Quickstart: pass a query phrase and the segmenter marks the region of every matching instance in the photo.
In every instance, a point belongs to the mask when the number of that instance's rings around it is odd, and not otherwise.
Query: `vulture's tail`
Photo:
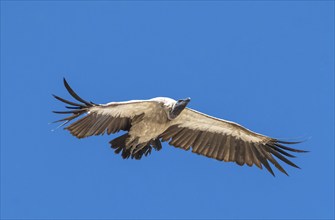
[[[69,85],[65,79],[64,77],[63,79],[64,85],[67,90],[73,98],[80,102],[78,103],[72,102],[55,95],[53,95],[56,99],[69,105],[71,106],[64,106],[68,109],[72,109],[68,111],[53,111],[54,113],[61,114],[73,114],[65,118],[55,121],[54,122],[54,123],[58,122],[62,122],[64,123],[59,126],[62,126],[66,124],[72,120],[87,112],[90,107],[98,105],[92,102],[88,102],[83,99],[76,94]]]
[[[119,154],[120,152],[123,159],[127,159],[129,158],[138,160],[142,158],[143,155],[146,156],[150,155],[152,151],[152,147],[153,148],[158,151],[162,148],[161,143],[159,139],[152,140],[142,146],[142,144],[136,146],[128,147],[126,145],[126,141],[129,136],[129,134],[127,133],[123,135],[116,138],[109,142],[111,144],[111,148],[115,149],[114,153]]]

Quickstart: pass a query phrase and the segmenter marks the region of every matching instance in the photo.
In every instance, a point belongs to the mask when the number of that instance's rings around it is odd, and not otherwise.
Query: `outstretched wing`
[[[306,151],[290,148],[282,144],[295,144],[300,142],[285,142],[253,132],[235,123],[212,117],[188,108],[186,108],[175,120],[171,122],[171,126],[161,135],[162,141],[166,141],[170,140],[169,144],[185,150],[192,148],[192,152],[222,161],[232,161],[241,166],[245,164],[249,166],[255,165],[262,169],[262,164],[273,176],[274,174],[268,162],[268,161],[282,172],[288,175],[279,163],[275,160],[273,156],[294,167],[300,168],[285,157],[295,157],[286,151],[299,152],[306,152]]]
[[[71,88],[64,78],[64,85],[73,98],[81,103],[76,103],[62,98],[55,95],[53,95],[55,98],[69,105],[65,107],[72,110],[66,111],[53,111],[54,113],[63,114],[71,114],[71,115],[55,122],[63,122],[64,125],[77,118],[80,116],[85,115],[85,116],[64,128],[70,131],[70,133],[78,138],[82,138],[94,135],[98,135],[115,133],[121,130],[129,130],[133,121],[142,118],[146,112],[153,108],[157,107],[157,103],[153,101],[148,101],[144,100],[124,102],[113,102],[105,104],[95,104],[95,103],[86,101],[79,97]]]

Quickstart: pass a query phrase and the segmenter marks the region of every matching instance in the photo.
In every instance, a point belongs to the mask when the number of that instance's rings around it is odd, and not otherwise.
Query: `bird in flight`
[[[236,123],[213,117],[186,107],[190,103],[190,98],[182,99],[176,101],[170,98],[162,97],[153,98],[148,100],[135,100],[120,102],[112,102],[105,104],[98,104],[86,101],[78,96],[72,89],[64,78],[64,84],[67,90],[73,98],[79,102],[72,102],[55,95],[52,95],[58,100],[68,104],[69,111],[53,111],[54,113],[71,115],[55,122],[63,122],[62,126],[77,118],[78,120],[64,128],[77,138],[83,138],[95,135],[112,134],[122,130],[128,132],[108,142],[118,155],[120,152],[123,158],[141,159],[143,155],[147,156],[151,153],[152,149],[159,151],[162,147],[161,142],[169,141],[170,145],[201,155],[221,161],[230,162],[234,162],[241,166],[245,164],[249,166],[255,165],[261,169],[263,165],[274,177],[274,173],[269,163],[270,161],[276,168],[287,175],[287,173],[274,157],[291,166],[300,168],[288,159],[296,157],[289,152],[295,152],[299,153],[307,151],[297,149],[286,146],[299,143],[280,140],[256,133]]]

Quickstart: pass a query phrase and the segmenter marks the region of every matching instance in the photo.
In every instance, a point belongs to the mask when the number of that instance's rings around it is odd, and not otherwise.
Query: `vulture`
[[[234,162],[241,166],[245,164],[251,167],[255,165],[261,169],[263,166],[274,176],[270,163],[283,173],[288,175],[284,168],[277,162],[276,158],[289,165],[299,169],[299,167],[287,158],[295,157],[291,152],[301,153],[306,151],[293,148],[287,146],[293,144],[302,143],[281,140],[256,133],[236,123],[210,116],[187,107],[191,98],[176,100],[170,98],[162,97],[153,98],[148,100],[135,100],[119,102],[112,102],[105,104],[98,104],[86,101],[76,94],[64,78],[64,85],[70,94],[77,102],[70,101],[55,95],[53,95],[56,99],[68,105],[68,111],[53,111],[54,113],[71,115],[55,122],[63,122],[60,126],[67,124],[73,120],[77,119],[76,121],[64,128],[77,138],[83,138],[95,135],[112,134],[122,130],[127,132],[109,142],[116,154],[121,154],[122,158],[141,159],[143,155],[147,156],[154,150],[159,151],[162,147],[161,142],[169,141],[169,144],[178,148],[221,161],[230,162]]]

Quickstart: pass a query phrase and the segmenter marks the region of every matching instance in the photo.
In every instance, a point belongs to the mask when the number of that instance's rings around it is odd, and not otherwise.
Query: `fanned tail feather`
[[[150,155],[152,151],[153,148],[157,151],[158,151],[162,148],[161,143],[158,139],[152,140],[148,143],[142,145],[144,146],[139,145],[133,146],[129,148],[127,148],[126,144],[126,140],[129,136],[128,132],[125,134],[116,138],[109,142],[111,144],[111,148],[116,150],[114,152],[117,154],[121,153],[121,155],[123,159],[127,159],[129,158],[139,160],[141,159],[143,155],[146,156]]]

